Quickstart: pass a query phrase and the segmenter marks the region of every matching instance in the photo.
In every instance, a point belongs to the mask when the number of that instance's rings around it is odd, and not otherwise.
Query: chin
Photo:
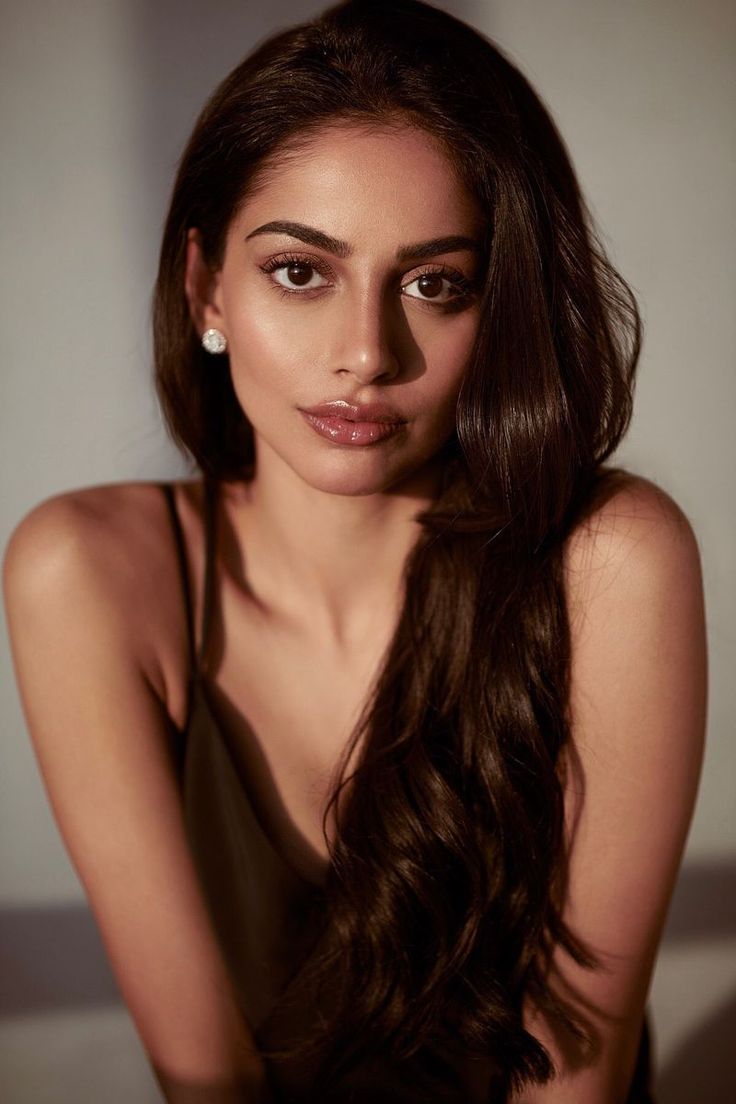
[[[348,496],[362,496],[386,492],[406,475],[405,471],[396,465],[366,464],[361,462],[361,458],[350,456],[338,464],[326,465],[316,464],[295,469],[303,480],[310,486],[325,493]]]
[[[431,456],[399,456],[396,452],[392,457],[379,449],[371,450],[365,449],[360,455],[334,453],[330,456],[318,458],[307,464],[302,454],[299,464],[294,466],[294,470],[310,486],[325,493],[348,496],[360,496],[403,492],[411,493],[410,483],[417,477],[421,480],[421,474]]]

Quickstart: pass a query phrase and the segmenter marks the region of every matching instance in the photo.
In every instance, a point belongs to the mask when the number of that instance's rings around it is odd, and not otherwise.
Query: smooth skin
[[[189,237],[186,291],[197,330],[217,326],[227,336],[237,398],[254,426],[258,474],[251,485],[224,484],[219,531],[220,606],[210,684],[250,771],[272,838],[315,881],[325,872],[328,851],[319,825],[332,773],[397,619],[401,567],[419,532],[412,516],[433,496],[438,473],[432,459],[452,428],[454,406],[479,319],[475,297],[453,300],[479,273],[480,257],[472,246],[398,260],[404,247],[450,236],[478,240],[482,216],[433,139],[413,129],[372,130],[329,127],[275,170],[230,226],[221,271],[208,271],[194,230]],[[129,483],[76,490],[44,501],[24,518],[11,538],[4,561],[5,598],[15,663],[28,726],[58,826],[92,906],[128,1008],[169,1102],[267,1099],[264,1070],[235,1000],[202,898],[189,850],[170,752],[173,729],[184,722],[187,668],[186,628],[172,537],[161,493],[153,484]],[[587,1066],[530,1006],[524,1015],[562,1073],[556,1081],[513,1098],[519,1104],[619,1104],[630,1081],[655,956],[695,803],[704,747],[706,652],[701,572],[696,538],[678,506],[653,484],[631,477],[569,539],[566,562],[573,639],[572,734],[585,779],[565,794],[572,851],[567,921],[611,963],[609,972],[589,973],[558,956],[554,983],[573,985],[596,1013],[601,1049]],[[378,447],[339,448],[315,434],[295,408],[339,397],[390,401],[408,417],[405,432]],[[201,482],[177,484],[198,622],[203,548]],[[282,232],[259,230],[274,221],[296,223],[344,244],[339,250]],[[183,1085],[210,1085],[196,1098]]]

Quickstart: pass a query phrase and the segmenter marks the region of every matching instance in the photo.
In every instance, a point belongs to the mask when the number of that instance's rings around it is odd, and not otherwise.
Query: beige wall
[[[651,995],[665,1104],[680,1101],[693,1063],[734,1018],[736,935],[733,874],[736,857],[733,728],[736,655],[734,620],[734,298],[734,8],[724,0],[591,0],[467,1],[444,5],[496,38],[525,71],[553,110],[619,268],[637,291],[647,326],[634,425],[620,456],[628,465],[660,482],[684,506],[701,540],[707,590],[712,685],[707,757],[685,865]],[[199,105],[220,76],[265,32],[319,9],[320,4],[93,0],[54,4],[49,0],[7,1],[0,6],[0,121],[3,369],[0,378],[1,542],[29,506],[58,490],[95,483],[171,475],[184,469],[163,435],[149,381],[148,304],[165,204],[177,156]],[[0,755],[0,904],[15,940],[21,918],[75,916],[83,944],[82,890],[59,841],[28,744],[4,639],[0,641],[2,736]],[[52,1008],[25,1021],[8,1016],[0,1033],[0,1065],[12,1079],[12,1100],[76,1099],[58,1094],[59,1071],[89,1060],[95,1030],[88,1018]],[[122,1016],[119,1027],[134,1078],[147,1079]],[[56,1039],[57,1064],[44,1073],[35,1057]],[[103,1062],[99,1083],[111,1097]]]

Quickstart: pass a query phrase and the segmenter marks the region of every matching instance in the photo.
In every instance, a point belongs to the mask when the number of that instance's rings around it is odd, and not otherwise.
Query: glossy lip
[[[404,432],[405,422],[352,421],[334,414],[322,415],[303,410],[299,410],[303,417],[320,436],[338,446],[372,446]]]
[[[383,423],[400,424],[407,421],[388,404],[379,402],[355,404],[343,399],[337,399],[315,405],[307,408],[299,407],[302,412],[323,417],[336,417],[348,422],[365,423]]]

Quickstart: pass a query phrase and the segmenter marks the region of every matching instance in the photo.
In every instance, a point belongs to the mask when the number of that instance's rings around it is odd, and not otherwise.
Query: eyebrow
[[[284,234],[326,251],[343,259],[353,255],[353,248],[346,242],[335,238],[315,228],[297,222],[276,220],[267,223],[257,228],[246,236],[245,241],[262,234]],[[401,246],[397,251],[396,257],[399,262],[415,259],[427,259],[440,254],[465,250],[482,253],[482,245],[480,241],[463,235],[450,235]]]

